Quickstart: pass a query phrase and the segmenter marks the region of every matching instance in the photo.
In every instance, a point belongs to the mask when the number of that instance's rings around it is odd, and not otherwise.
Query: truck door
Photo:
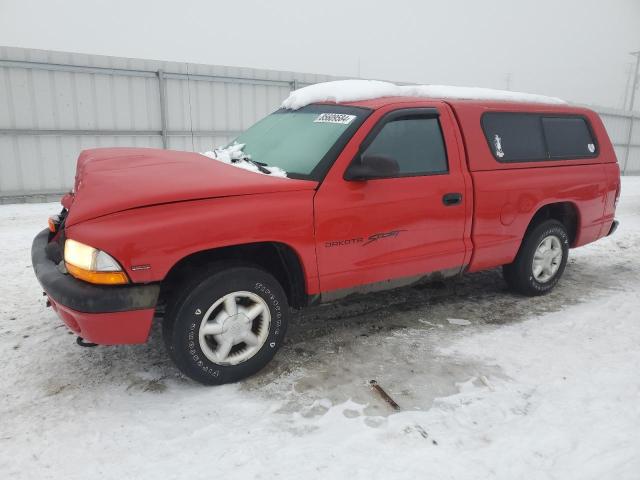
[[[411,278],[436,271],[458,272],[465,262],[466,252],[465,238],[467,193],[465,189],[465,170],[454,117],[445,104],[428,108],[389,108],[383,113],[377,111],[371,116],[377,119],[358,145],[348,144],[321,185],[314,199],[317,257],[321,292],[354,288],[361,285]],[[344,172],[353,159],[363,154],[390,157],[399,163],[399,174],[392,177],[372,179],[364,181],[348,181],[343,178]],[[357,133],[351,141],[359,142]]]

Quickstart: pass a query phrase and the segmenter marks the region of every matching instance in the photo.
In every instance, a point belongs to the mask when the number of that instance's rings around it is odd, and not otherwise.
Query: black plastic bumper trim
[[[612,235],[617,229],[619,225],[619,221],[618,220],[614,220],[609,231],[607,235],[608,236]]]
[[[74,310],[87,313],[109,313],[154,308],[157,302],[160,290],[160,284],[109,286],[94,285],[76,279],[68,274],[62,273],[54,262],[47,258],[46,251],[49,235],[49,230],[45,229],[36,236],[33,241],[31,254],[33,267],[37,278],[44,290],[55,302]]]

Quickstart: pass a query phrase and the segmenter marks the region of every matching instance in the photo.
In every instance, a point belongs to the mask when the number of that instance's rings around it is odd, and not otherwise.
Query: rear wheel
[[[171,306],[163,327],[164,341],[172,359],[184,374],[201,383],[212,385],[238,381],[257,372],[270,361],[283,341],[288,319],[288,303],[282,287],[270,274],[257,268],[241,266],[214,270],[185,286]]]
[[[557,283],[564,271],[568,257],[569,243],[567,231],[563,224],[555,220],[548,220],[535,227],[527,234],[513,263],[503,266],[503,275],[510,288],[519,293],[529,296],[541,295],[550,291]]]

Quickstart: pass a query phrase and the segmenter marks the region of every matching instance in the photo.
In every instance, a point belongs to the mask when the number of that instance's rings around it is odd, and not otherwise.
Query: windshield
[[[339,152],[370,112],[368,109],[331,105],[310,105],[297,110],[281,109],[269,115],[252,126],[233,141],[232,144],[244,144],[243,153],[249,155],[251,160],[262,165],[279,168],[286,171],[288,177],[321,180]]]

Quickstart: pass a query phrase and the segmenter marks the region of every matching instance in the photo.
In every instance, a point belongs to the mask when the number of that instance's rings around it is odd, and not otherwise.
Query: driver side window
[[[383,156],[394,159],[399,165],[399,176],[415,176],[448,173],[448,166],[446,152],[438,118],[412,117],[396,119],[386,123],[366,149],[364,155]]]

